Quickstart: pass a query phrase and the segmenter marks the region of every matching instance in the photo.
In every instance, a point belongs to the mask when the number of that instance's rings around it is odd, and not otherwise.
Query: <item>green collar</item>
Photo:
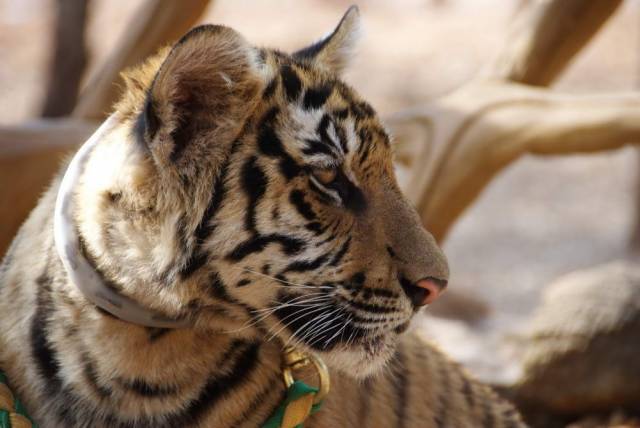
[[[330,386],[330,379],[328,369],[320,358],[312,354],[306,354],[291,347],[286,347],[283,353],[283,364],[282,371],[285,384],[287,388],[286,395],[283,401],[277,408],[262,428],[302,428],[305,420],[320,409],[324,397],[328,394]],[[311,365],[315,369],[319,384],[318,388],[312,387],[299,380],[294,380],[293,371]]]
[[[318,411],[321,407],[323,401],[313,404],[313,399],[318,392],[317,388],[311,387],[303,382],[298,380],[289,386],[286,393],[286,397],[262,427],[263,428],[302,428],[304,420],[310,415]],[[309,400],[311,404],[309,409]]]
[[[20,401],[16,398],[14,396],[9,388],[6,377],[3,372],[0,371],[0,428],[24,428],[22,427],[38,428],[37,424],[27,415],[26,410]]]

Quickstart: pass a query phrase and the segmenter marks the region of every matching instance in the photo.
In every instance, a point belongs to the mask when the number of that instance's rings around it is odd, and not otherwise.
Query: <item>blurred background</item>
[[[344,78],[386,118],[399,146],[398,168],[402,184],[420,210],[428,228],[432,223],[450,261],[452,276],[448,293],[415,322],[415,327],[478,377],[493,384],[519,403],[535,426],[637,426],[640,403],[640,282],[637,261],[640,156],[632,144],[640,140],[640,0],[555,0],[369,0],[224,0],[175,2],[148,0],[0,0],[0,255],[59,164],[62,155],[93,130],[118,92],[117,70],[136,63],[159,46],[170,42],[195,23],[208,22],[230,25],[255,44],[292,51],[330,32],[350,4],[359,4],[365,28],[357,54]],[[497,101],[512,106],[491,118],[483,114]],[[471,126],[482,130],[455,140],[456,131]],[[576,386],[546,391],[553,379]],[[542,104],[534,110],[520,106],[522,99]],[[446,205],[473,188],[454,209]],[[458,156],[443,155],[455,143]],[[457,174],[467,169],[470,175],[456,181]],[[599,388],[595,397],[584,391]],[[508,135],[509,143],[493,136]],[[508,145],[523,140],[517,150]],[[518,123],[517,130],[501,123]],[[448,173],[455,185],[447,186]]]

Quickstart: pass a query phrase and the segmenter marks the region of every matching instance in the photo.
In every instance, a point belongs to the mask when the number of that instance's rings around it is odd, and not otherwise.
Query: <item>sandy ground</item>
[[[625,149],[612,153],[555,158],[524,158],[505,170],[463,216],[443,245],[452,265],[452,288],[487,302],[493,310],[485,320],[473,326],[454,321],[423,317],[415,325],[481,377],[510,379],[517,373],[509,361],[508,337],[519,328],[538,301],[543,286],[562,273],[624,256],[632,229],[636,203],[635,190],[638,156],[633,149]],[[519,0],[378,0],[359,2],[366,25],[359,53],[345,77],[383,114],[428,101],[455,88],[482,70],[508,39],[508,28]],[[53,13],[51,0],[0,0],[0,124],[16,123],[36,116],[43,96]],[[229,24],[255,43],[289,50],[300,47],[328,32],[351,2],[335,0],[217,0],[209,9],[203,21]],[[640,82],[640,0],[628,0],[554,87],[560,91],[583,92],[636,90]],[[91,55],[88,77],[101,65],[142,0],[93,0],[88,38]]]

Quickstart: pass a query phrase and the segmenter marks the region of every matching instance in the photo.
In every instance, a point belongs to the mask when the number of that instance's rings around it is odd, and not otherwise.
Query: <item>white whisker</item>
[[[350,322],[350,318],[347,318],[343,324],[342,327],[337,330],[336,333],[329,338],[324,342],[325,347],[326,346],[337,336],[346,329],[347,326]],[[341,312],[342,312],[346,311],[344,307],[340,307]]]
[[[302,313],[295,312],[286,316],[279,321],[284,324],[283,326],[271,334],[267,340],[269,341],[276,337],[280,332],[302,317],[311,314],[315,313],[326,308],[326,305],[319,305],[318,307],[312,310],[308,311],[302,311]],[[299,315],[290,321],[285,323],[284,321],[288,318],[294,315]]]
[[[307,325],[321,322],[332,314],[332,312],[328,313],[312,319],[308,321],[297,329],[287,340],[284,345],[286,348],[290,342],[294,338],[304,343],[305,339],[311,335],[311,329],[308,330],[303,336],[298,338],[297,334],[304,329]]]
[[[313,330],[313,332],[316,337],[309,342],[309,346],[313,346],[322,338],[322,334],[328,326],[330,328],[335,317],[339,315],[343,310],[343,308],[339,307],[332,312],[332,316],[326,321],[318,328]]]
[[[315,296],[306,300],[301,300],[293,304],[289,302],[272,307],[257,309],[251,312],[255,314],[260,313],[260,315],[251,319],[242,326],[233,330],[227,331],[227,333],[236,333],[247,329],[257,324],[265,319],[276,311],[283,308],[291,306],[300,307],[316,307],[320,303],[328,299],[331,296],[325,296],[324,293],[316,293],[321,295],[319,296]],[[309,297],[307,296],[299,296],[302,297]]]

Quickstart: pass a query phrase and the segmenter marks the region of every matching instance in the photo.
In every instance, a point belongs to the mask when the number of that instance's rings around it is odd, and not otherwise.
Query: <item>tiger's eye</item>
[[[331,184],[336,179],[337,173],[337,169],[318,169],[313,172],[314,177],[322,184],[327,186]]]

